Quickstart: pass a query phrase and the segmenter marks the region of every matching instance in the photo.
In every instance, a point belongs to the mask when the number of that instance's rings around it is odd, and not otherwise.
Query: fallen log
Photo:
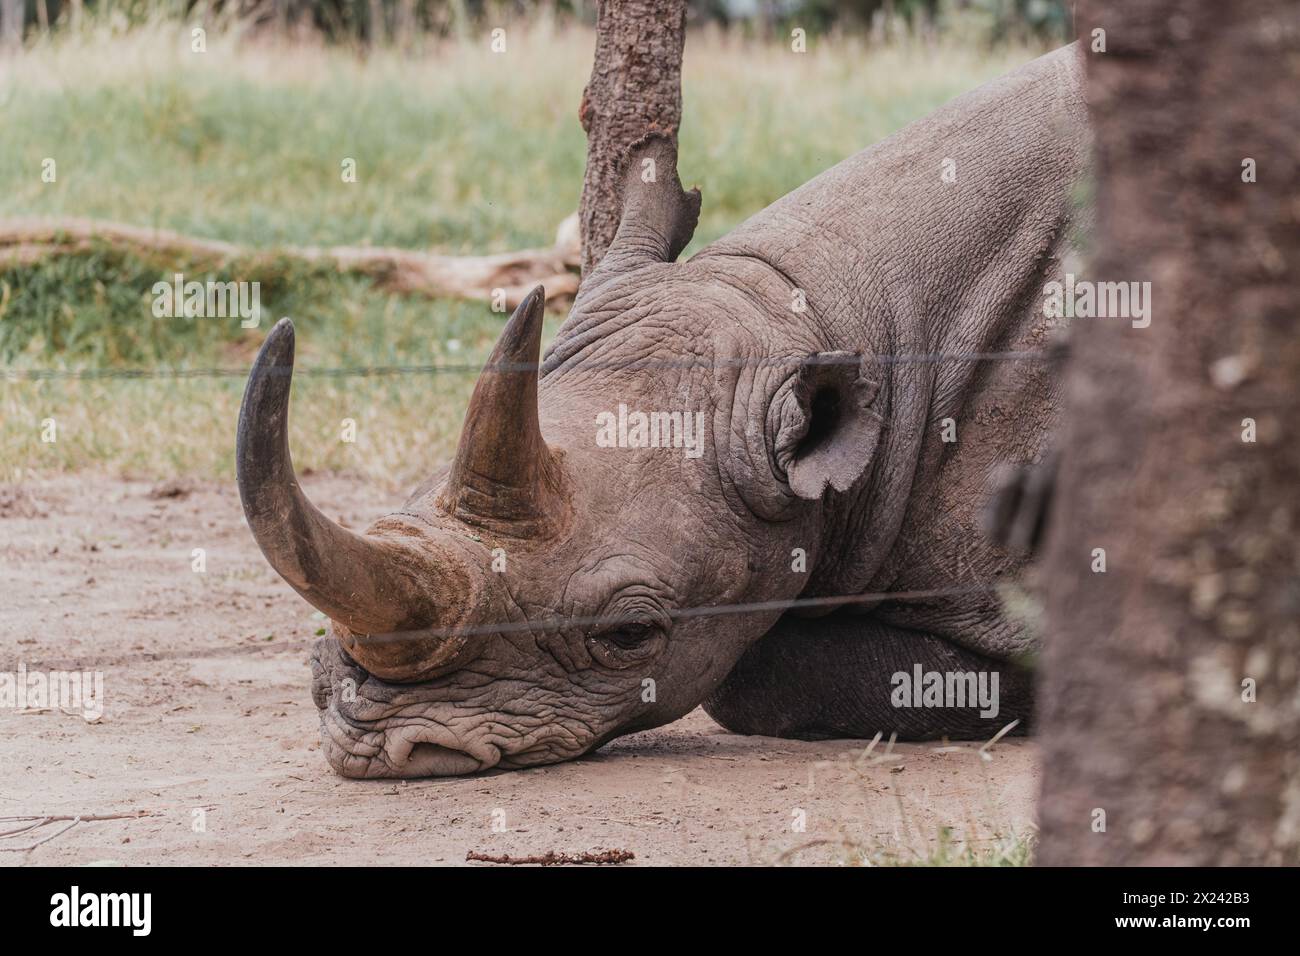
[[[479,256],[453,256],[392,247],[347,246],[258,249],[222,241],[191,237],[173,231],[81,218],[23,218],[0,220],[0,266],[32,265],[50,257],[88,252],[100,244],[150,255],[175,256],[210,269],[239,260],[244,269],[255,270],[259,261],[291,259],[309,263],[329,263],[340,271],[368,276],[381,288],[400,294],[484,301],[508,312],[539,282],[545,286],[548,304],[571,299],[577,291],[580,247],[576,213],[560,223],[554,247]]]

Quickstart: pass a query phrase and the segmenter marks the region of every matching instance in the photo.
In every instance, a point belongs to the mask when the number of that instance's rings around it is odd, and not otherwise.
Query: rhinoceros
[[[1078,49],[1067,46],[965,95],[813,179],[681,263],[699,215],[700,192],[681,188],[673,138],[649,135],[624,160],[621,224],[607,254],[583,281],[570,314],[541,361],[543,291],[529,293],[507,322],[473,392],[453,462],[361,534],[335,524],[307,501],[295,477],[286,436],[295,329],[283,319],[265,339],[247,385],[238,425],[237,476],[248,525],[272,567],[332,624],[311,650],[312,681],[328,764],[347,777],[443,776],[554,763],[590,752],[616,737],[667,723],[700,706],[731,732],[801,738],[979,738],[1031,715],[1032,679],[1015,661],[1033,645],[1026,623],[1004,610],[994,586],[1015,579],[1027,558],[980,535],[979,520],[996,469],[1031,463],[1045,452],[1059,399],[1051,363],[1013,359],[1045,351],[1053,331],[1043,309],[1043,285],[1060,277],[1078,208],[1072,194],[1089,149]]]

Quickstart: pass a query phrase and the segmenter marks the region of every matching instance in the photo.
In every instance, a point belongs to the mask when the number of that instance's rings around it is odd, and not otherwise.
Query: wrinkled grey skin
[[[487,635],[450,670],[411,684],[380,680],[355,663],[332,634],[313,649],[314,696],[322,714],[325,756],[340,774],[357,777],[416,777],[546,764],[579,756],[614,737],[674,720],[702,703],[731,730],[799,736],[988,736],[1029,709],[1028,682],[1004,668],[1001,713],[987,721],[968,711],[922,712],[891,708],[889,675],[897,670],[1002,668],[1028,641],[984,587],[1018,570],[1024,558],[1001,551],[978,533],[978,514],[998,465],[1030,462],[1043,452],[1058,400],[1047,362],[883,361],[879,357],[1040,350],[1048,344],[1041,287],[1059,274],[1072,212],[1071,191],[1088,151],[1077,49],[1069,46],[955,101],[814,179],[685,262],[671,262],[693,225],[691,203],[661,164],[674,162],[661,141],[645,147],[661,166],[655,184],[629,176],[620,236],[585,287],[546,358],[539,396],[542,433],[559,460],[569,511],[549,535],[481,528],[458,539],[486,569],[497,546],[508,556],[472,612],[477,623],[512,622],[512,631]],[[689,460],[680,449],[597,448],[595,418],[625,402],[631,410],[703,410],[707,424],[703,456]],[[780,607],[691,616],[681,609],[969,587],[972,593],[916,600],[825,602],[786,613]],[[402,507],[409,525],[454,532],[458,520],[437,503],[447,476],[437,474]],[[956,421],[957,443],[940,440],[945,418]],[[806,572],[792,570],[794,548],[806,551]],[[564,627],[536,624],[558,616],[586,622]],[[647,625],[628,633],[620,623],[629,616]],[[793,310],[798,289],[807,309]]]

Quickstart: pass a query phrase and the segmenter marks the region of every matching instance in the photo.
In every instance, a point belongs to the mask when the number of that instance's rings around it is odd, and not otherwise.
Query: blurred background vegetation
[[[138,26],[161,17],[189,20],[239,22],[248,28],[317,36],[333,43],[417,46],[423,38],[467,37],[485,26],[544,15],[557,22],[594,25],[598,0],[297,0],[16,0],[0,0],[3,36],[11,42],[23,35],[77,27],[88,18],[110,21],[120,27]],[[688,27],[711,25],[761,40],[784,35],[797,26],[813,36],[834,32],[867,32],[880,39],[903,32],[934,35],[957,28],[978,31],[987,42],[1034,39],[1062,42],[1069,36],[1071,0],[689,0]]]
[[[592,59],[594,3],[425,2],[217,4],[113,2],[74,4],[27,0],[23,41],[0,55],[0,223],[20,217],[86,217],[168,229],[272,252],[287,245],[373,244],[458,253],[485,253],[551,244],[559,222],[578,207],[586,140],[575,115]],[[33,262],[0,247],[0,482],[86,467],[144,477],[231,476],[235,420],[247,365],[271,322],[288,314],[299,327],[299,367],[449,365],[477,368],[489,351],[503,320],[483,303],[396,296],[359,278],[269,255],[219,268],[100,246]],[[686,43],[681,171],[705,196],[701,225],[686,256],[809,178],[955,97],[1059,44],[1065,13],[1060,3],[814,3],[696,3]],[[465,371],[370,377],[300,377],[295,384],[293,440],[299,467],[359,472],[399,488],[451,455],[475,374]],[[151,286],[177,272],[189,279],[261,282],[262,326],[244,330],[236,319],[153,317]],[[229,377],[36,379],[43,371],[191,370],[229,368]],[[798,21],[809,32],[807,54],[793,54],[787,28]],[[349,417],[359,425],[356,443],[339,442],[340,422]],[[492,53],[489,36],[499,23],[506,29],[506,52]],[[58,442],[41,442],[41,422],[58,421]],[[356,160],[357,182],[342,181],[343,159]],[[194,52],[193,29],[204,23],[204,53]],[[379,43],[369,31],[372,13],[386,25]],[[57,163],[54,182],[42,175],[47,159]]]

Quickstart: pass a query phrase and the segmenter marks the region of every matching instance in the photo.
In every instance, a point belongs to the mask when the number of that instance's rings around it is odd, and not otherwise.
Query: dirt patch
[[[44,506],[31,490],[22,485],[0,485],[0,518],[32,518],[45,517],[47,512]]]
[[[84,821],[29,852],[0,852],[0,865],[35,864],[463,863],[469,853],[511,858],[624,850],[635,855],[631,864],[821,862],[928,858],[945,828],[980,851],[1030,832],[1038,779],[1033,742],[1001,740],[984,759],[971,744],[948,750],[926,746],[866,749],[864,741],[801,742],[727,734],[699,710],[669,726],[625,737],[578,762],[470,778],[400,782],[351,781],[333,775],[319,753],[317,715],[310,697],[306,647],[323,621],[268,568],[247,531],[234,487],[186,483],[181,494],[158,494],[152,484],[77,475],[4,492],[0,499],[0,670],[78,668],[104,672],[104,708],[97,722],[56,710],[0,708],[0,817],[146,813],[136,818]],[[317,475],[303,483],[325,513],[358,528],[396,504],[365,483]],[[25,838],[0,840],[0,848],[25,846],[66,824],[59,821]]]

